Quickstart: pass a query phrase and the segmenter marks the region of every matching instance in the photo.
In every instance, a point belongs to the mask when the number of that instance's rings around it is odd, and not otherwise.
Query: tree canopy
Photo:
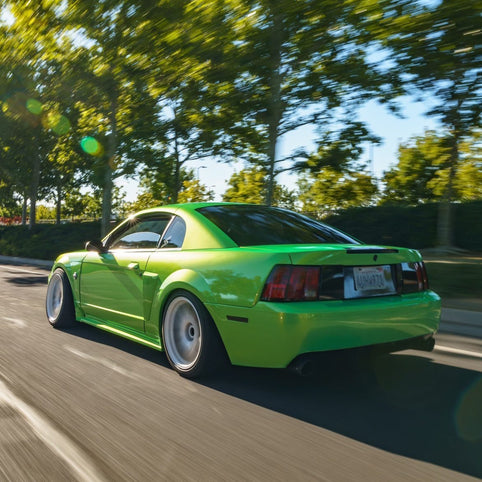
[[[30,209],[30,223],[35,223],[37,199],[56,205],[56,217],[76,209],[75,195],[99,197],[103,232],[108,229],[114,208],[115,186],[121,179],[142,178],[137,206],[214,198],[212,190],[193,177],[197,164],[208,158],[223,162],[243,161],[244,167],[231,178],[223,199],[281,205],[317,212],[380,202],[418,203],[436,199],[449,207],[452,201],[481,198],[480,130],[481,110],[481,4],[477,0],[428,2],[424,0],[175,0],[147,2],[143,0],[20,0],[3,2],[0,11],[0,207],[16,213]],[[399,162],[384,175],[385,193],[379,193],[377,184],[361,161],[366,144],[383,141],[356,114],[365,101],[376,100],[396,113],[398,95],[407,94],[430,97],[434,107],[427,113],[441,121],[441,131],[423,134],[400,145]],[[307,124],[317,127],[315,148],[305,146],[281,156],[280,145],[285,135]],[[296,194],[281,186],[276,177],[287,170],[299,177]],[[450,244],[450,208],[441,214],[441,244]]]

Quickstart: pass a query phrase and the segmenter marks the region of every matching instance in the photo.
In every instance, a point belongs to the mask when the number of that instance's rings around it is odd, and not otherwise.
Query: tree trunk
[[[38,193],[38,189],[40,178],[40,153],[36,152],[33,161],[32,171],[32,175],[30,189],[30,201],[29,224],[29,230],[36,224],[36,205]]]
[[[25,226],[27,223],[27,208],[28,200],[27,193],[24,193],[23,195],[22,210],[22,226]]]
[[[110,230],[110,225],[112,210],[112,201],[113,179],[113,172],[108,162],[107,161],[105,168],[103,183],[102,213],[101,228],[101,236],[104,237]]]
[[[179,149],[177,133],[176,131],[174,140],[175,146],[175,155],[174,178],[174,190],[173,188],[171,203],[177,203],[179,193],[181,189],[180,182],[180,173],[181,165],[179,157]]]
[[[458,164],[459,159],[458,138],[455,134],[452,139],[449,175],[447,184],[444,195],[439,205],[437,228],[437,247],[447,249],[454,248],[453,229],[453,207],[452,203],[453,195],[453,185]]]
[[[170,202],[177,203],[179,193],[181,189],[181,172],[182,162],[180,158],[179,145],[179,132],[178,128],[177,107],[173,105],[174,121],[174,170],[173,187]]]
[[[62,194],[62,190],[60,182],[57,186],[56,205],[56,224],[59,225],[61,221],[61,210]]]
[[[268,149],[267,153],[268,157],[268,182],[266,196],[266,205],[271,206],[273,202],[274,189],[275,183],[275,167],[279,134],[279,126],[282,114],[281,83],[281,57],[282,35],[282,22],[281,13],[274,7],[273,15],[272,32],[270,50],[271,65],[270,94],[268,129]]]
[[[114,89],[110,103],[110,114],[109,112],[111,132],[108,138],[107,155],[104,174],[102,207],[101,236],[104,237],[110,230],[110,226],[112,211],[112,198],[114,171],[116,163],[117,137],[117,126],[116,122],[117,108],[117,95]]]
[[[437,234],[437,246],[440,248],[448,248],[452,247],[453,243],[452,238],[452,215],[453,207],[451,202],[447,199],[443,199],[439,204],[438,211]]]

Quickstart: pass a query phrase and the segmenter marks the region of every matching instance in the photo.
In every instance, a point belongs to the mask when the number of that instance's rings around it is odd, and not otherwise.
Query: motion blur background
[[[102,235],[110,228],[112,220],[140,209],[167,203],[211,200],[242,201],[271,204],[298,210],[317,218],[331,218],[352,208],[373,207],[369,218],[378,217],[376,207],[394,208],[388,219],[399,217],[405,208],[436,204],[420,222],[420,210],[411,211],[409,218],[431,232],[429,239],[412,240],[406,234],[393,240],[420,248],[437,247],[482,250],[472,224],[454,227],[454,204],[471,203],[458,211],[468,218],[482,214],[481,97],[481,3],[476,0],[343,0],[270,1],[266,0],[168,1],[18,0],[1,4],[0,21],[0,223],[34,225],[39,221],[100,221]],[[390,225],[379,223],[377,235]]]

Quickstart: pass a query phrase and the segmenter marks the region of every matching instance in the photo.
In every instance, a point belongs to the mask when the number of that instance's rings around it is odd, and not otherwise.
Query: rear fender
[[[169,275],[161,284],[155,295],[150,315],[149,321],[146,321],[146,333],[149,337],[160,338],[160,327],[163,309],[168,298],[175,290],[184,290],[189,292],[196,296],[203,304],[212,302],[212,294],[209,286],[204,278],[198,273],[189,269],[181,269]]]

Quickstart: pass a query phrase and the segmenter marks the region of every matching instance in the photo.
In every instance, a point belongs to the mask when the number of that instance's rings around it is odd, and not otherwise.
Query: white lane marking
[[[440,351],[450,353],[457,354],[474,357],[478,358],[482,358],[482,353],[471,351],[465,350],[449,347],[437,345],[434,348],[435,351]]]
[[[147,379],[139,375],[129,371],[110,361],[106,359],[98,357],[93,356],[78,350],[75,348],[65,345],[64,349],[86,360],[92,361],[114,371],[115,372],[132,379],[141,380],[147,381]]]
[[[66,462],[75,474],[77,479],[82,482],[99,481],[104,480],[92,463],[72,441],[53,426],[34,409],[10,391],[4,382],[0,380],[0,401],[10,406],[16,410],[21,414],[37,436],[55,453]]]
[[[12,383],[11,379],[1,371],[0,372],[0,378],[2,378],[9,383]]]
[[[28,325],[26,323],[24,320],[13,318],[3,316],[2,318],[7,321],[21,328],[22,328]]]
[[[28,270],[4,265],[6,269],[7,273],[9,271],[14,271],[31,274],[42,276],[44,276],[49,273],[44,273],[37,271]]]

